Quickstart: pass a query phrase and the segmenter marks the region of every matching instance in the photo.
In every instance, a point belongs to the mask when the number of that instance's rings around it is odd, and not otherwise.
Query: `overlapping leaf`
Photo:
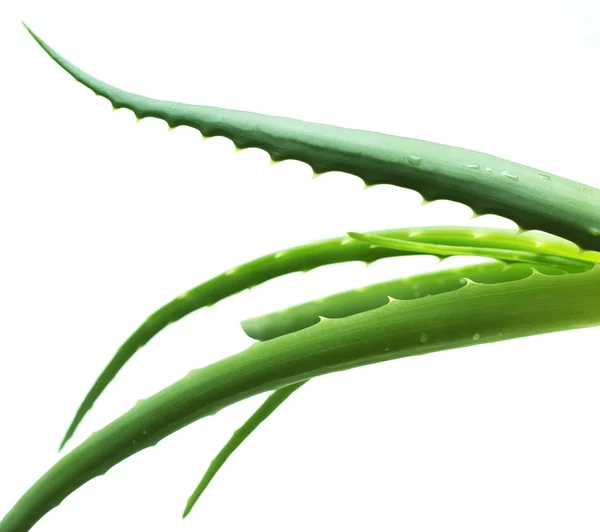
[[[486,154],[423,141],[239,111],[161,101],[132,94],[95,79],[65,60],[30,30],[33,37],[60,66],[93,91],[109,99],[115,108],[128,107],[140,118],[150,116],[165,119],[171,127],[186,125],[199,129],[204,136],[223,135],[233,140],[236,146],[264,148],[274,160],[295,159],[309,163],[316,172],[339,170],[360,176],[367,184],[386,183],[418,190],[426,200],[449,199],[469,205],[477,214],[492,213],[508,217],[526,229],[539,229],[567,239],[592,252],[583,253],[577,246],[554,236],[496,230],[455,228],[416,228],[364,234],[352,233],[352,237],[315,243],[270,255],[233,269],[187,292],[154,313],[121,347],[85,399],[65,437],[64,444],[98,396],[133,354],[168,324],[196,310],[246,288],[287,273],[350,260],[371,261],[386,257],[419,253],[442,256],[462,254],[486,256],[511,263],[496,262],[398,280],[332,296],[246,321],[243,325],[248,334],[261,341],[242,352],[191,372],[188,376],[140,403],[67,454],[32,486],[0,523],[0,532],[21,532],[30,529],[41,517],[79,487],[121,461],[191,423],[239,401],[266,391],[276,391],[234,435],[215,459],[188,503],[187,512],[231,453],[295,390],[309,379],[332,372],[425,353],[600,324],[600,215],[600,191],[555,175]]]

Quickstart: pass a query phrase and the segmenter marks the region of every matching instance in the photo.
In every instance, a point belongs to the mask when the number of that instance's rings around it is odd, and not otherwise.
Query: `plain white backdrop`
[[[233,266],[272,251],[347,232],[435,224],[516,227],[512,222],[491,215],[471,221],[468,207],[441,201],[422,207],[417,193],[383,185],[363,191],[360,179],[334,172],[313,180],[309,167],[293,160],[270,166],[267,154],[253,148],[236,154],[230,140],[215,138],[202,142],[199,133],[184,127],[168,133],[165,122],[148,118],[137,124],[131,111],[111,112],[110,104],[73,80],[43,53],[19,23],[22,19],[68,59],[95,76],[127,90],[165,99],[255,111],[430,140],[484,151],[600,187],[598,164],[600,6],[596,0],[360,2],[122,1],[0,1],[0,413],[0,516],[58,458],[57,447],[81,399],[121,342],[154,310],[180,293]],[[303,531],[307,530],[456,531],[598,530],[600,526],[599,329],[587,329],[467,348],[386,363],[318,378],[300,390],[231,457],[185,521],[179,520],[186,500],[217,450],[264,398],[256,397],[186,428],[85,485],[39,522],[35,531]],[[165,330],[134,357],[85,419],[69,448],[146,397],[198,367],[243,349],[251,343],[238,326],[241,319],[337,291],[438,267],[436,259],[427,257],[328,267],[279,279],[194,314]],[[474,261],[450,258],[443,267]]]

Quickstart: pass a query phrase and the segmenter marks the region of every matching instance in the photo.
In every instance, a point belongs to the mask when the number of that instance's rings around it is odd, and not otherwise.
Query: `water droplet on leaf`
[[[418,167],[420,166],[422,161],[421,157],[420,157],[412,155],[407,157],[408,162],[411,166]]]
[[[519,180],[519,178],[518,176],[507,171],[502,171],[501,173],[502,175],[507,177],[513,181],[515,181],[515,182]]]

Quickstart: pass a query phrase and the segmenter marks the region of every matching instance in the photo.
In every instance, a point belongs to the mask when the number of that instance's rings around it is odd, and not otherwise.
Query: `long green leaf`
[[[0,522],[0,532],[23,532],[30,529],[40,518],[80,486],[132,455],[155,444],[166,436],[195,421],[251,396],[329,373],[399,358],[569,329],[588,327],[600,324],[600,265],[586,272],[549,276],[535,272],[525,279],[487,285],[469,282],[460,289],[428,297],[402,301],[394,300],[382,307],[345,318],[325,320],[314,326],[264,342],[257,342],[242,352],[191,372],[184,378],[138,404],[122,416],[94,434],[60,460],[30,488]]]
[[[203,307],[212,305],[225,298],[274,278],[294,272],[310,270],[325,265],[351,261],[373,262],[382,258],[415,254],[414,252],[388,249],[382,247],[372,248],[369,244],[343,237],[315,242],[264,256],[232,269],[201,284],[174,299],[149,316],[120,347],[97,379],[79,407],[61,443],[61,449],[72,436],[79,424],[98,398],[122,368],[137,351],[168,325]],[[590,252],[580,255],[576,246],[560,238],[534,233],[517,234],[511,230],[459,227],[415,227],[382,231],[372,233],[386,237],[404,239],[417,239],[422,242],[441,244],[468,245],[477,242],[487,245],[506,245],[526,253],[542,250],[571,260],[579,260],[584,257],[588,260],[600,260],[600,253]]]
[[[164,119],[171,127],[185,125],[197,129],[205,136],[222,135],[232,140],[238,148],[256,147],[266,150],[273,160],[296,159],[307,163],[318,173],[329,171],[344,171],[360,177],[368,184],[384,183],[409,188],[418,192],[427,200],[446,199],[466,204],[479,214],[496,214],[513,220],[525,229],[539,229],[568,239],[587,249],[600,250],[600,190],[530,167],[480,152],[419,140],[247,112],[158,100],[127,92],[92,77],[62,57],[31,30],[26,28],[50,57],[77,80],[111,102],[114,108],[128,108],[139,118],[152,117]]]
[[[265,282],[271,279],[294,272],[307,271],[320,266],[350,261],[359,261],[372,262],[382,258],[410,254],[382,248],[372,248],[367,244],[342,237],[335,239],[324,240],[269,254],[234,268],[203,283],[177,297],[150,315],[120,347],[97,379],[79,407],[60,445],[60,450],[67,443],[86,414],[90,410],[97,399],[119,372],[135,353],[163,329],[200,308],[212,305],[227,297]],[[389,231],[384,234],[397,234]]]
[[[245,321],[242,325],[246,333],[259,340],[265,340],[293,332],[317,323],[323,318],[333,314],[337,317],[344,317],[382,306],[388,303],[394,293],[398,299],[410,299],[416,297],[422,297],[421,292],[428,295],[445,292],[459,288],[467,282],[466,278],[482,283],[505,282],[509,280],[520,279],[532,274],[531,267],[523,264],[512,264],[506,267],[503,263],[494,262],[459,268],[415,276],[369,286],[356,290],[341,293],[265,316]],[[243,442],[257,426],[261,423],[293,393],[303,383],[286,386],[275,391],[230,439],[211,463],[204,476],[188,502],[183,517],[187,515],[225,461]],[[556,275],[564,273],[562,269],[542,265],[543,274]]]
[[[244,320],[241,325],[245,333],[253,339],[264,341],[310,327],[320,322],[322,318],[342,318],[384,306],[392,299],[406,300],[435,295],[459,289],[470,280],[483,284],[491,284],[523,279],[532,274],[532,266],[518,263],[506,265],[500,262],[490,262],[475,265],[420,274],[368,286],[340,293],[274,312]],[[536,266],[537,270],[547,275],[558,275],[565,274],[564,270],[549,266]]]
[[[581,259],[570,258],[541,251],[525,251],[511,248],[501,244],[491,247],[482,239],[474,240],[469,246],[450,244],[434,244],[422,242],[415,240],[393,238],[393,237],[353,232],[348,232],[349,237],[371,244],[400,251],[428,254],[439,256],[477,256],[497,259],[507,262],[523,262],[533,264],[545,264],[573,271],[583,271],[591,267],[592,263]]]
[[[257,410],[234,434],[213,460],[197,487],[188,500],[183,515],[184,519],[187,516],[208,485],[225,462],[229,457],[248,437],[261,423],[265,420],[295,391],[307,382],[305,381],[283,387],[273,392]]]

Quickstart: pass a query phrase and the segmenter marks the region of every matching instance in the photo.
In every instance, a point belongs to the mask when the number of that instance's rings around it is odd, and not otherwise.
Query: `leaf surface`
[[[316,173],[343,171],[360,177],[368,184],[392,184],[417,191],[428,201],[443,199],[467,204],[476,214],[495,214],[511,219],[524,229],[537,229],[566,238],[585,249],[600,251],[600,190],[538,169],[480,152],[421,140],[249,112],[159,100],[127,92],[97,79],[77,67],[60,55],[26,26],[27,30],[52,59],[77,80],[99,95],[106,97],[115,108],[131,109],[138,118],[151,117],[164,119],[171,128],[184,125],[197,129],[205,136],[223,136],[232,140],[238,148],[256,147],[267,151],[274,161],[289,159],[302,161],[310,165]]]
[[[484,285],[471,281],[457,290],[411,300],[393,300],[381,307],[344,318],[324,320],[315,326],[263,342],[258,342],[241,352],[199,369],[138,404],[119,418],[95,433],[52,466],[23,496],[0,522],[0,532],[23,532],[30,529],[41,517],[79,487],[125,459],[195,421],[251,396],[329,373],[410,356],[564,330],[600,325],[600,265],[586,272],[563,275],[544,275],[533,270],[530,276],[520,280]]]

